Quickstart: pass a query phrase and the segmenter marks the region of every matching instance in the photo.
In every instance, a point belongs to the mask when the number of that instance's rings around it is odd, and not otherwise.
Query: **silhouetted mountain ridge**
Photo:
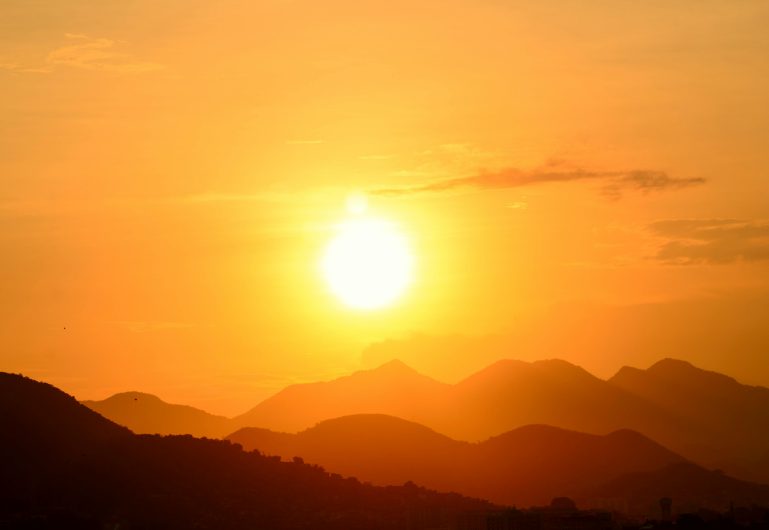
[[[130,431],[113,423],[87,408],[80,406],[74,398],[63,393],[49,384],[38,382],[20,375],[0,372],[0,421],[4,435],[2,439],[3,470],[10,473],[28,471],[59,466],[64,462],[72,461],[73,455],[88,453],[113,440],[125,439],[131,435]],[[40,407],[39,402],[44,402],[46,406]]]
[[[681,434],[680,448],[698,460],[709,463],[713,467],[720,467],[755,480],[769,481],[769,388],[745,385],[726,375],[698,368],[687,362],[673,359],[663,359],[645,370],[625,366],[608,381],[613,385],[634,394],[687,420],[697,428]]]
[[[413,485],[379,488],[325,472],[319,467],[265,457],[255,452],[248,453],[228,441],[197,439],[187,436],[135,435],[105,419],[57,389],[17,375],[0,373],[0,421],[5,435],[0,438],[0,453],[5,458],[0,469],[0,526],[5,528],[84,529],[114,527],[180,529],[246,529],[250,528],[343,530],[421,528],[444,528],[451,525],[459,513],[490,508],[488,503],[451,494],[438,494]]]
[[[557,496],[572,496],[587,502],[595,488],[604,482],[630,472],[651,471],[686,460],[636,432],[623,430],[602,436],[576,432],[545,425],[524,426],[479,443],[456,441],[418,424],[385,415],[356,415],[326,421],[297,434],[275,433],[262,429],[243,428],[228,438],[247,447],[289,458],[297,455],[339,473],[354,475],[377,484],[398,484],[410,479],[441,490],[456,491],[508,504],[525,505],[542,504]]]
[[[362,371],[330,381],[291,385],[263,401],[246,413],[225,422],[224,432],[232,432],[242,427],[256,426],[283,432],[299,432],[328,419],[359,414],[386,414],[418,423],[459,440],[482,440],[529,424],[545,424],[575,431],[604,434],[625,428],[638,431],[706,467],[719,467],[744,479],[769,481],[769,389],[744,385],[725,375],[700,369],[683,360],[663,359],[645,370],[625,366],[608,381],[596,377],[580,367],[566,361],[555,359],[532,362],[507,359],[497,362],[453,385],[442,383],[417,372],[400,361],[391,361],[375,369]],[[124,417],[102,408],[104,415],[134,428],[145,427],[140,432],[187,432],[199,435],[212,435],[213,430],[201,422],[179,422],[176,411],[167,408],[168,418],[149,427],[143,419]]]

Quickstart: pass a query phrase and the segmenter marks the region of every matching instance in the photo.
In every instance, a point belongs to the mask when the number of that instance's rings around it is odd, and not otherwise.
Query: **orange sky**
[[[625,363],[645,365],[671,355],[769,386],[769,205],[769,5],[762,0],[509,2],[468,0],[412,2],[199,1],[127,2],[5,0],[0,7],[0,290],[0,368],[51,381],[84,400],[134,388],[217,412],[238,413],[287,383],[335,376],[395,355],[436,376],[455,379],[497,357],[565,357],[604,377]],[[371,211],[398,224],[414,247],[418,272],[409,293],[393,307],[366,313],[347,309],[331,296],[318,273],[318,262],[351,192],[369,192]]]

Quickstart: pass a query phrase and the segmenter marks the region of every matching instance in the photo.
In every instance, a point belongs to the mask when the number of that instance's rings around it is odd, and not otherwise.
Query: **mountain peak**
[[[547,369],[553,372],[573,374],[583,376],[587,375],[591,378],[595,377],[582,367],[563,359],[554,358],[552,359],[544,359],[531,363],[535,366]]]
[[[517,359],[501,359],[466,378],[463,382],[484,381],[491,379],[525,378],[535,374],[540,374],[546,377],[561,379],[565,378],[580,381],[587,379],[596,379],[595,376],[578,366],[565,360],[559,359],[547,359],[530,362]]]
[[[687,361],[671,358],[664,358],[654,363],[646,370],[628,366],[624,366],[608,381],[613,382],[618,382],[630,379],[634,380],[649,375],[668,377],[676,377],[695,376],[709,373],[716,375],[714,372],[708,372],[697,367]],[[725,378],[729,376],[718,375]]]
[[[388,414],[376,414],[366,413],[364,414],[355,414],[324,420],[312,427],[301,432],[302,435],[314,435],[318,433],[354,433],[356,437],[367,436],[377,433],[393,434],[424,435],[447,439],[449,438],[421,424]]]
[[[399,359],[393,359],[369,371],[374,372],[385,373],[402,374],[406,373],[411,374],[418,374],[418,372],[409,366]]]
[[[129,391],[125,392],[116,393],[103,401],[122,402],[129,402],[133,401],[137,402],[141,401],[147,403],[166,403],[160,398],[153,394],[136,391]]]
[[[355,372],[349,376],[342,377],[338,380],[356,380],[361,379],[389,381],[394,379],[397,380],[417,380],[417,379],[434,381],[432,378],[419,372],[398,359],[393,359],[374,368],[361,370]]]
[[[125,426],[138,434],[192,434],[198,436],[220,436],[231,431],[227,418],[210,414],[205,411],[190,406],[169,403],[152,394],[134,391],[115,394],[101,401],[81,401],[82,404],[117,423]]]
[[[647,372],[654,375],[669,378],[675,378],[679,380],[686,378],[691,381],[707,382],[710,384],[720,385],[728,387],[733,386],[742,386],[740,383],[730,376],[717,372],[706,370],[698,367],[687,361],[670,358],[666,358],[657,362],[650,367]]]
[[[466,379],[472,379],[481,376],[492,374],[514,372],[524,370],[532,366],[532,363],[527,362],[517,359],[506,358],[504,359],[500,359],[469,375]]]
[[[649,371],[670,371],[674,370],[679,371],[702,371],[688,361],[667,357],[669,358],[664,358],[658,361],[648,368]]]
[[[399,359],[393,359],[372,369],[362,370],[355,372],[349,376],[345,376],[336,380],[348,384],[357,382],[357,384],[364,383],[395,385],[401,383],[416,384],[420,385],[427,384],[431,386],[444,385],[444,384],[427,375],[421,373],[409,366]]]

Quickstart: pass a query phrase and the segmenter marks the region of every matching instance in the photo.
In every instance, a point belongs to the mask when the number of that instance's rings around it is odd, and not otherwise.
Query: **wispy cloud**
[[[676,219],[655,222],[648,227],[654,235],[668,240],[658,250],[654,258],[667,263],[685,265],[698,264],[722,264],[740,261],[758,261],[769,260],[769,220],[706,219]]]
[[[39,65],[25,65],[14,61],[6,62],[0,62],[0,69],[23,73],[51,73],[58,67],[67,67],[84,70],[99,71],[124,74],[134,74],[159,70],[164,68],[163,64],[141,60],[129,53],[118,51],[120,45],[125,44],[106,38],[95,38],[87,35],[68,32],[65,36],[67,43],[49,52],[45,58],[44,63]]]
[[[123,73],[138,73],[162,69],[163,65],[156,63],[137,59],[130,54],[115,51],[116,41],[105,38],[93,38],[86,35],[69,33],[64,36],[72,43],[51,51],[46,58],[46,62],[53,65],[64,65],[81,69]]]
[[[448,178],[411,186],[373,189],[371,193],[376,195],[399,196],[423,193],[444,192],[462,188],[488,189],[498,189],[515,188],[547,183],[589,181],[599,182],[601,192],[608,197],[616,199],[621,197],[624,192],[638,192],[645,193],[675,189],[679,189],[704,183],[705,179],[697,177],[687,178],[672,177],[666,171],[640,169],[599,171],[579,168],[564,167],[560,165],[531,170],[507,168],[496,171],[482,171],[467,177]]]

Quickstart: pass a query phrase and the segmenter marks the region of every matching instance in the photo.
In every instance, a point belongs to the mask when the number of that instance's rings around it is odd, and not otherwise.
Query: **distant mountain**
[[[652,436],[673,432],[688,421],[655,404],[596,377],[579,367],[561,360],[545,360],[531,363],[506,359],[498,362],[454,385],[441,383],[420,374],[398,361],[393,361],[373,370],[360,372],[333,381],[290,386],[233,421],[238,426],[255,426],[278,431],[297,432],[324,420],[352,414],[386,414],[422,424],[455,438],[469,441],[485,439],[521,426],[536,423],[552,425],[568,429],[602,434],[625,428],[633,428]]]
[[[681,434],[686,440],[681,446],[687,453],[715,467],[720,467],[750,478],[769,482],[769,389],[741,384],[732,378],[719,373],[703,370],[683,361],[671,359],[665,359],[644,370],[624,366],[609,382],[616,387],[633,394],[690,421],[697,426],[697,431]]]
[[[637,429],[652,437],[682,421],[664,409],[595,377],[583,369],[565,361],[554,359],[531,362],[512,360],[499,361],[453,386],[446,407],[453,414],[440,416],[428,424],[447,434],[464,439],[482,439],[524,425],[539,423],[580,431],[601,434],[624,428]]]
[[[362,529],[443,528],[451,526],[460,514],[490,508],[488,503],[451,494],[439,494],[411,484],[382,488],[365,485],[352,478],[347,479],[301,462],[284,462],[252,452],[248,453],[226,441],[197,439],[187,436],[135,435],[123,427],[115,425],[53,387],[16,375],[0,373],[0,458],[0,528],[73,529],[123,528],[204,529]]]
[[[248,448],[286,457],[300,456],[309,462],[319,464],[334,472],[351,475],[380,484],[398,484],[411,480],[441,490],[481,497],[503,504],[542,505],[559,496],[570,496],[588,503],[593,491],[600,485],[628,473],[654,471],[673,463],[685,462],[683,458],[639,434],[628,430],[619,431],[603,436],[586,434],[540,425],[522,427],[477,444],[453,440],[415,423],[384,415],[355,415],[326,421],[298,434],[275,433],[264,429],[242,429],[227,438]]]
[[[328,382],[290,386],[233,421],[236,427],[254,426],[279,431],[296,432],[328,419],[355,414],[387,414],[419,423],[455,439],[471,441],[480,440],[529,424],[543,424],[594,434],[604,434],[623,429],[638,431],[691,460],[709,467],[720,467],[731,474],[747,480],[769,481],[769,389],[742,385],[723,375],[703,371],[681,361],[665,360],[647,371],[625,368],[609,381],[603,380],[568,362],[554,359],[531,362],[512,360],[499,361],[453,385],[441,383],[420,374],[398,361]]]
[[[450,386],[420,374],[396,359],[372,370],[362,371],[331,381],[292,385],[265,400],[244,414],[233,419],[234,424],[242,427],[255,426],[281,431],[299,431],[326,419],[355,414],[387,414],[419,421],[429,420],[428,414],[440,409]]]
[[[116,423],[127,427],[137,434],[189,434],[200,437],[222,437],[233,430],[229,418],[213,415],[194,407],[166,403],[156,396],[138,392],[118,393],[102,401],[83,401],[82,404]]]
[[[646,370],[625,367],[607,382],[577,366],[562,360],[525,361],[501,360],[453,385],[445,384],[418,373],[399,361],[392,361],[373,370],[361,371],[332,381],[291,385],[231,421],[193,409],[165,404],[148,395],[121,395],[91,406],[109,418],[138,432],[185,433],[220,437],[243,427],[258,427],[281,432],[297,432],[329,419],[358,414],[385,414],[416,422],[458,440],[479,441],[529,424],[544,424],[592,434],[604,434],[623,429],[635,430],[693,461],[709,468],[719,468],[736,477],[769,483],[769,389],[744,385],[722,374],[701,370],[688,363],[667,359]]]

